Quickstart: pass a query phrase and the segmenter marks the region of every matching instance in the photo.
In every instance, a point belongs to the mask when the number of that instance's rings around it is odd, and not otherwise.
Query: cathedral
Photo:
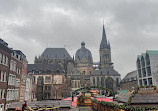
[[[75,67],[70,74],[68,74],[69,79],[70,77],[72,90],[75,90],[81,87],[90,86],[99,86],[107,88],[112,90],[113,91],[118,91],[120,86],[119,86],[121,78],[119,73],[114,69],[113,64],[111,60],[111,49],[110,44],[107,40],[107,39],[104,26],[103,24],[102,39],[100,45],[99,54],[100,52],[100,61],[97,63],[93,63],[93,59],[90,50],[85,47],[85,43],[83,41],[81,44],[81,48],[76,51],[75,57],[75,61],[76,65]]]
[[[119,73],[114,69],[113,64],[111,60],[111,48],[110,44],[107,40],[107,39],[104,26],[103,24],[102,38],[99,49],[100,59],[100,61],[96,63],[93,62],[93,59],[92,54],[90,50],[86,48],[86,46],[85,42],[81,42],[81,47],[77,50],[75,54],[75,58],[70,56],[68,52],[65,48],[46,48],[42,54],[38,57],[35,57],[35,59],[34,64],[28,64],[28,71],[29,73],[33,73],[37,78],[35,79],[38,80],[39,75],[41,77],[43,76],[44,81],[48,81],[46,75],[50,76],[53,79],[49,80],[52,81],[49,87],[52,92],[55,86],[58,91],[64,91],[59,88],[63,87],[68,89],[68,86],[72,92],[73,91],[80,88],[88,86],[98,86],[110,89],[115,92],[119,90],[120,84],[120,80],[121,78]],[[51,99],[57,97],[62,97],[62,95],[66,92],[60,92],[62,93],[58,96],[51,95],[51,92],[44,91],[42,92],[48,93],[46,97]],[[46,89],[45,88],[43,89],[36,92],[36,93]],[[57,81],[59,81],[60,85],[56,84]],[[40,86],[37,85],[37,89],[39,87],[44,87],[42,86],[44,85]],[[47,86],[47,84],[44,84],[45,82],[43,84]],[[50,67],[45,67],[45,66],[49,66]]]

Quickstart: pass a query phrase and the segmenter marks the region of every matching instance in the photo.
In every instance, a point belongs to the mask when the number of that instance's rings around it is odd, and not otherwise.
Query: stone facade
[[[110,43],[107,42],[107,40],[104,26],[103,24],[102,40],[100,46],[100,51],[99,49],[100,53],[100,62],[99,66],[100,64],[99,68],[102,69],[107,69],[111,64],[110,65],[111,61],[111,50]]]
[[[65,70],[65,74],[67,74],[71,72],[75,65],[75,62],[74,61],[69,54],[65,48],[46,48],[42,54],[38,57],[35,57],[34,65],[35,64],[57,64],[61,65],[61,67]]]
[[[67,88],[69,88],[66,82],[65,74],[64,71],[60,65],[56,64],[49,64],[45,65],[39,64],[29,64],[28,67],[28,72],[29,74],[33,74],[35,78],[35,88],[36,92],[37,100],[41,100],[54,99],[60,99],[65,96],[66,96],[66,94],[70,92]]]
[[[137,88],[138,84],[137,77],[137,71],[136,70],[129,73],[122,79],[120,83],[121,85],[121,90],[128,90],[132,91],[132,90]]]

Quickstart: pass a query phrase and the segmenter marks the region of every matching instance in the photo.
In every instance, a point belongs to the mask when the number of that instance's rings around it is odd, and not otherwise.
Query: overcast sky
[[[93,60],[95,62],[99,61],[99,47],[101,42],[103,21],[104,20],[105,27],[107,38],[111,42],[112,59],[115,69],[124,77],[127,73],[136,69],[136,61],[137,55],[150,49],[154,50],[158,49],[158,0],[0,0],[0,38],[4,39],[13,49],[20,49],[27,57],[29,63],[33,63],[35,55],[39,55],[43,52],[46,47],[66,47],[71,56],[75,55],[76,50],[80,48],[80,42],[85,41],[87,48],[92,52]]]

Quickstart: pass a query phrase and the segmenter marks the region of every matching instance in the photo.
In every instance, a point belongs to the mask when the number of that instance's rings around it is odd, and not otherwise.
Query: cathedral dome
[[[81,48],[77,50],[75,57],[75,61],[78,63],[84,63],[93,64],[93,61],[91,52],[86,48],[85,47],[85,42],[82,42],[81,44]]]

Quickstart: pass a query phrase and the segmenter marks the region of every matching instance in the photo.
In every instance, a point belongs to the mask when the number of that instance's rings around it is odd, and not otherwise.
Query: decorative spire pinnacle
[[[85,47],[85,42],[82,41],[81,46],[81,47]]]
[[[100,45],[100,49],[103,49],[108,48],[107,40],[105,31],[104,24],[103,25],[103,29],[102,36],[102,40]]]

